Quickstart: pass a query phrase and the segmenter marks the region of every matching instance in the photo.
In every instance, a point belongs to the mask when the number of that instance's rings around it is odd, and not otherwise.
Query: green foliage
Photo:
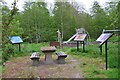
[[[23,32],[23,28],[20,27],[20,23],[19,20],[14,19],[11,23],[10,26],[11,26],[10,29],[11,32],[10,32],[9,36],[16,36],[14,35],[18,36],[16,35],[23,36],[21,35],[25,32]]]
[[[109,40],[109,41],[114,43],[114,42],[118,43],[119,41],[120,36],[118,36],[118,33],[117,35],[113,35]]]
[[[12,5],[12,10],[9,9],[9,7],[5,6],[2,7],[2,49],[3,51],[2,60],[3,58],[2,63],[9,59],[9,57],[11,57],[13,55],[14,51],[14,49],[9,42],[9,38],[7,37],[9,37],[11,33],[10,29],[10,25],[13,20],[14,19],[16,14],[18,10],[16,7],[16,0],[15,0],[13,6]]]
[[[15,48],[11,45],[13,44],[7,44],[6,43],[5,48],[1,49],[3,50],[3,52],[2,55],[3,53],[2,58],[2,63],[8,60],[14,53]]]
[[[117,14],[118,20],[117,18],[118,22],[118,29],[120,29],[119,24],[120,26],[120,2],[119,0],[117,7]]]
[[[84,27],[85,28],[89,26],[90,20],[88,19],[90,19],[88,14],[84,12],[83,13],[82,10],[80,14],[74,7],[75,6],[73,6],[67,2],[57,2],[55,5],[55,12],[54,10],[55,16],[54,15],[55,19],[57,26],[56,24],[57,28],[61,31],[59,32],[62,32],[62,36],[63,40],[67,40],[68,39],[74,34],[75,34],[75,29],[77,28]]]
[[[42,43],[38,44],[34,43],[30,44],[29,43],[25,43],[21,45],[22,47],[22,52],[24,52],[29,53],[34,51],[39,52],[40,52],[40,48],[44,46],[49,46],[48,43]]]
[[[109,24],[109,19],[107,14],[104,10],[104,8],[103,10],[97,1],[95,1],[93,5],[91,10],[92,16],[91,22],[92,22],[91,26],[89,30],[90,34],[93,38],[97,38],[102,32],[103,29],[108,29],[105,27],[109,25],[108,22]]]
[[[25,11],[24,11],[22,16],[21,16],[22,18],[20,20],[20,26],[22,27],[24,31],[23,38],[29,37],[28,38],[26,41],[32,42],[36,42],[37,43],[42,41],[46,41],[55,40],[56,37],[55,36],[57,32],[56,33],[57,29],[56,31],[55,26],[56,26],[54,20],[49,14],[48,10],[46,8],[46,4],[42,2],[29,2],[31,3],[26,3],[25,7],[26,5]],[[28,4],[30,5],[27,5]]]
[[[118,3],[116,2],[111,2],[107,3],[110,4],[106,7],[106,11],[109,15],[109,23],[108,28],[111,29],[118,29],[118,20],[119,22],[118,18],[118,14],[120,12],[116,9],[118,9],[117,5],[118,7]]]
[[[118,68],[118,45],[113,44],[112,46],[111,44],[108,48],[109,50],[109,54],[107,55],[110,55],[108,58],[109,63],[108,61],[108,63],[110,68]]]

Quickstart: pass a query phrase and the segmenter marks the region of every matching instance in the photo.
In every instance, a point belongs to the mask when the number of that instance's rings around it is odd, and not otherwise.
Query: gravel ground
[[[14,58],[11,60],[6,62],[5,67],[6,70],[3,72],[2,77],[5,78],[83,78],[84,76],[83,77],[81,70],[80,72],[80,67],[78,65],[81,63],[72,57],[68,55],[68,57],[66,59],[66,63],[64,64],[57,64],[56,60],[57,58],[57,56],[55,55],[53,55],[54,63],[50,65],[45,64],[44,57],[45,56],[41,56],[39,66],[32,66],[32,61],[30,60],[30,56],[20,57]]]

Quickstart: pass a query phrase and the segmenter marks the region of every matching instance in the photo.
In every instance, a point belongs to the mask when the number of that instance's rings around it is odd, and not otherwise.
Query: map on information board
[[[101,45],[106,41],[112,36],[112,33],[104,33],[102,34],[101,34],[97,40],[96,41],[96,42],[100,42],[100,46]]]
[[[20,43],[24,42],[23,41],[19,36],[13,36],[10,40],[13,44]]]
[[[87,36],[87,34],[78,34],[75,38],[74,40],[77,41],[84,41]]]

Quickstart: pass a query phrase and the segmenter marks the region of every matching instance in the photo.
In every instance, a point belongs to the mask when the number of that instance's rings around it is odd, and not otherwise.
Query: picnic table
[[[49,46],[51,47],[41,47],[41,51],[45,54],[45,60],[47,64],[49,64],[53,63],[52,55],[54,51],[55,53],[56,49],[54,46]]]

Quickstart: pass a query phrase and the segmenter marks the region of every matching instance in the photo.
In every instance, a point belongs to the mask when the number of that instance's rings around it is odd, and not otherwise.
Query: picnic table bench
[[[50,42],[50,46],[55,46],[56,48],[59,47],[60,49],[60,42]]]
[[[65,64],[65,59],[67,56],[68,55],[63,52],[57,52],[56,54],[58,57],[57,61],[59,65],[60,64]]]
[[[30,58],[33,62],[33,66],[37,66],[39,64],[40,54],[37,52],[33,52]]]

